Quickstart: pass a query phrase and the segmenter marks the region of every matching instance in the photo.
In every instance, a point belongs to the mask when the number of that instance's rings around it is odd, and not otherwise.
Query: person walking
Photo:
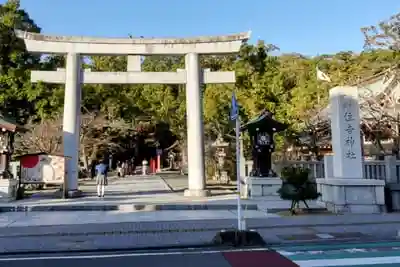
[[[122,165],[121,161],[118,161],[117,164],[117,173],[118,177],[121,177],[122,175]]]
[[[104,162],[100,162],[100,164],[96,165],[96,172],[97,176],[96,177],[97,189],[97,193],[98,197],[104,197],[105,191],[105,187],[107,184],[107,171],[108,167]]]

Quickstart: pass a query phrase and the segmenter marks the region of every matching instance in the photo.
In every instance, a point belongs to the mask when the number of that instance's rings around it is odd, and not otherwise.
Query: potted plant
[[[291,200],[291,204],[290,211],[292,215],[296,214],[295,208],[298,207],[300,202],[303,202],[307,209],[309,209],[307,202],[307,200],[314,200],[320,197],[321,195],[317,190],[317,186],[315,181],[310,180],[310,170],[306,168],[298,167],[284,167],[281,173],[282,185],[278,192],[282,200]]]

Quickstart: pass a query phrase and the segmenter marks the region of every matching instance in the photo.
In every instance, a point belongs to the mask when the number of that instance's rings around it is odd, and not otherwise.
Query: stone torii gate
[[[159,38],[103,38],[60,36],[50,36],[20,31],[16,31],[17,37],[23,39],[27,50],[31,52],[47,54],[59,54],[66,55],[66,68],[53,71],[31,71],[31,82],[41,81],[46,83],[65,84],[65,92],[63,126],[63,141],[64,155],[72,159],[66,164],[67,174],[67,187],[70,197],[78,190],[78,172],[81,95],[81,84],[186,84],[187,123],[188,149],[188,171],[189,175],[188,188],[185,192],[185,196],[204,196],[208,194],[205,188],[204,143],[203,116],[201,88],[201,84],[218,83],[235,83],[235,73],[231,71],[213,72],[201,69],[199,65],[199,55],[210,54],[212,55],[238,53],[242,43],[250,37],[250,32],[222,36],[208,37],[158,39]],[[85,55],[124,55],[128,56],[127,72],[94,72],[82,70],[81,57]],[[185,69],[174,72],[142,72],[140,56],[148,55],[185,55]]]

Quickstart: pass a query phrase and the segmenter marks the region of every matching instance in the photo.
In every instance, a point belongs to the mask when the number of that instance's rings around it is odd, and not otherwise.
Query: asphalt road
[[[15,267],[39,267],[46,266],[69,267],[83,267],[92,266],[101,267],[116,266],[120,267],[131,266],[140,266],[163,267],[169,266],[180,267],[185,267],[189,266],[198,267],[300,267],[322,267],[331,266],[354,267],[358,266],[363,267],[400,266],[400,241],[391,241],[393,242],[340,244],[332,245],[305,245],[278,247],[270,250],[266,248],[248,249],[229,249],[221,250],[213,249],[151,250],[139,252],[131,251],[124,252],[118,251],[103,253],[59,253],[20,255],[0,256],[0,266]]]
[[[20,267],[24,266],[35,267],[55,266],[60,267],[85,267],[90,266],[103,267],[116,266],[121,267],[130,266],[140,266],[163,267],[169,266],[180,267],[188,267],[186,266],[199,267],[262,267],[266,266],[273,267],[293,267],[298,266],[275,252],[263,249],[261,250],[248,250],[244,251],[236,250],[225,251],[203,250],[164,251],[160,252],[134,253],[129,253],[85,254],[67,254],[37,255],[17,257],[0,257],[0,266],[15,267]]]

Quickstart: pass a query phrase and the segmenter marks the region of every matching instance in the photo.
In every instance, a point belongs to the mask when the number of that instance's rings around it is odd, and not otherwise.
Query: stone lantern
[[[175,158],[176,156],[174,152],[171,151],[168,153],[168,157],[169,169],[172,170],[175,168]]]
[[[285,124],[275,120],[272,113],[265,109],[259,116],[247,123],[241,126],[241,131],[246,131],[249,133],[252,146],[252,153],[253,167],[250,176],[245,177],[244,184],[245,195],[252,197],[257,197],[273,195],[277,195],[277,191],[281,187],[282,181],[272,168],[272,154],[275,148],[274,138],[274,134],[285,130],[289,126]]]
[[[271,112],[264,110],[258,117],[247,123],[241,127],[241,131],[248,131],[251,141],[252,145],[252,149],[253,169],[250,175],[254,177],[276,177],[276,175],[272,169],[272,158],[271,156],[274,151],[275,147],[274,138],[274,134],[285,130],[289,126],[279,122],[274,119]]]
[[[224,141],[222,136],[218,134],[218,137],[216,141],[212,144],[212,147],[216,148],[215,157],[217,161],[217,167],[214,175],[214,179],[221,182],[222,183],[228,183],[230,179],[229,178],[228,174],[225,168],[226,151],[229,145],[229,143]]]
[[[9,169],[9,165],[14,148],[13,146],[14,140],[14,136],[17,129],[17,124],[11,120],[4,117],[0,115],[0,201],[10,201],[16,199],[18,183],[17,177],[13,177]]]

